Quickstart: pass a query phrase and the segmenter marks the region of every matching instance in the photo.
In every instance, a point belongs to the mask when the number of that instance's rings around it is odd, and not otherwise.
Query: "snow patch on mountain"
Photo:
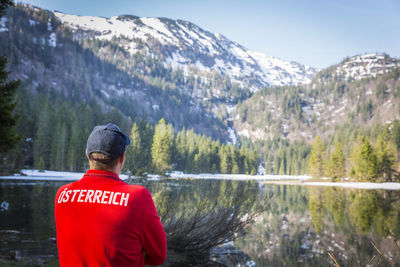
[[[145,44],[150,54],[157,55],[163,53],[164,64],[174,69],[182,69],[187,76],[196,68],[201,72],[211,72],[216,71],[221,74],[229,76],[231,80],[254,91],[266,86],[285,85],[293,85],[305,83],[309,83],[318,70],[295,62],[284,61],[261,53],[252,51],[228,39],[220,34],[214,34],[204,30],[194,24],[187,21],[158,18],[139,17],[126,15],[107,18],[100,17],[71,15],[55,11],[54,14],[62,23],[66,24],[76,33],[88,31],[94,33],[95,38],[103,40],[110,40],[114,37],[124,38],[128,41],[124,48],[129,52],[133,54],[139,51],[136,44],[138,40]],[[166,48],[153,52],[149,44],[156,41]],[[78,33],[76,38],[83,38]]]
[[[263,54],[264,53],[250,51],[249,54],[255,59],[262,69],[263,73],[267,75],[268,82],[272,85],[289,85],[306,84],[310,83],[313,76],[315,75],[316,69],[293,62],[284,61],[274,57]]]
[[[6,27],[6,23],[8,20],[7,18],[3,17],[1,18],[0,19],[0,32],[4,32],[8,31],[8,28]]]
[[[228,127],[229,138],[232,144],[235,145],[236,145],[237,142],[237,138],[235,132],[232,128]]]
[[[56,33],[51,33],[49,37],[48,44],[48,45],[52,47],[56,47],[57,43]]]
[[[400,67],[400,60],[390,57],[384,55],[371,53],[372,54],[368,54],[360,55],[350,58],[343,63],[338,66],[336,70],[336,75],[341,78],[345,80],[349,79],[353,79],[358,80],[366,78],[375,77],[378,75],[389,72],[396,67]]]

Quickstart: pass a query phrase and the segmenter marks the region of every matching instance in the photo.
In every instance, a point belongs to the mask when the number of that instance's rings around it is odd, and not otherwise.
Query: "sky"
[[[28,3],[49,10],[55,10],[70,14],[109,17],[128,14],[143,17],[163,17],[190,21],[204,29],[214,33],[219,33],[251,50],[258,51],[284,60],[295,61],[312,67],[325,68],[341,62],[344,58],[366,53],[386,53],[394,57],[400,58],[400,0],[394,0],[141,0],[40,0],[22,0],[23,3]]]

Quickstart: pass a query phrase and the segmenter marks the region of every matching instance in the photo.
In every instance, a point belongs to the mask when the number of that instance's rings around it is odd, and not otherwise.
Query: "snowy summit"
[[[182,69],[185,74],[194,73],[211,73],[215,71],[223,75],[228,75],[233,81],[254,91],[266,86],[291,85],[309,83],[317,70],[313,68],[294,62],[285,61],[257,52],[252,51],[228,39],[222,35],[209,32],[188,21],[159,18],[138,17],[129,15],[117,16],[109,18],[71,15],[58,12],[54,12],[55,16],[63,23],[69,26],[77,39],[82,38],[93,37],[102,40],[111,40],[118,37],[123,41],[118,44],[131,54],[143,51],[141,45],[145,44],[147,55],[159,56],[160,51],[165,65],[174,69]],[[162,47],[155,51],[153,47]]]

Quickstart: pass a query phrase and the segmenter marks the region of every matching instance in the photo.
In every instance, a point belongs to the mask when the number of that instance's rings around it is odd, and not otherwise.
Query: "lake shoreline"
[[[400,190],[400,183],[396,182],[379,183],[363,182],[346,182],[308,181],[312,177],[305,175],[299,175],[295,176],[287,175],[253,175],[231,174],[185,174],[181,172],[171,172],[168,177],[163,177],[159,175],[148,175],[147,179],[151,180],[172,179],[206,179],[223,180],[246,181],[250,180],[268,184],[285,184],[290,185],[313,186],[343,187],[347,188],[366,189]],[[28,169],[21,171],[23,175],[19,174],[16,174],[12,176],[0,176],[0,180],[20,180],[43,181],[77,181],[85,174],[82,172],[43,171]],[[119,176],[123,180],[142,178],[142,177],[129,176],[125,174]]]

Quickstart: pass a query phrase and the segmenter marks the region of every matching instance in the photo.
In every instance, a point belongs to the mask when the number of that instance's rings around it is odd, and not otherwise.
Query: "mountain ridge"
[[[113,37],[122,37],[132,41],[136,38],[145,41],[150,38],[155,39],[162,45],[169,46],[175,46],[180,49],[173,49],[166,54],[166,65],[171,65],[173,69],[181,68],[188,72],[187,66],[192,65],[200,70],[210,71],[215,70],[228,75],[232,80],[248,87],[253,91],[257,91],[261,86],[282,85],[289,85],[303,83],[308,83],[316,72],[316,69],[294,62],[284,61],[258,52],[252,51],[220,34],[211,33],[188,21],[163,18],[157,18],[139,17],[130,15],[116,16],[109,18],[104,18],[89,16],[78,16],[54,11],[55,16],[63,23],[78,31],[95,31],[95,38],[109,40]],[[125,49],[131,53],[137,52],[131,41],[130,46]],[[203,54],[203,58],[198,55],[194,57],[190,54],[194,49],[197,54]],[[251,76],[255,77],[252,82]],[[122,20],[124,24],[118,23]],[[246,81],[245,85],[242,80]]]
[[[355,127],[363,127],[376,123],[389,124],[400,117],[400,106],[399,102],[400,90],[400,59],[394,58],[386,54],[375,54],[367,53],[347,58],[340,63],[332,66],[319,72],[310,84],[299,86],[291,86],[284,88],[266,88],[250,97],[238,106],[237,110],[233,115],[235,127],[239,135],[245,136],[255,140],[278,137],[288,138],[292,140],[302,139],[311,142],[317,134],[325,137],[332,136],[337,131],[346,131]]]

